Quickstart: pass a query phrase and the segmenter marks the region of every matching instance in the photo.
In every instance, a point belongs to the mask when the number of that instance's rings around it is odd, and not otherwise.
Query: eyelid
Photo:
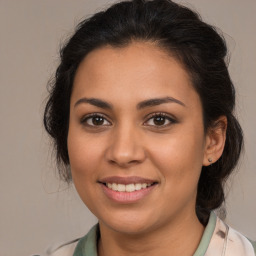
[[[109,118],[105,115],[101,113],[95,112],[93,113],[87,114],[83,116],[80,120],[80,123],[87,126],[92,127],[96,127],[98,126],[96,125],[90,125],[86,123],[87,120],[94,117],[101,117],[105,119],[109,124],[107,125],[100,125],[97,127],[107,126],[112,125],[112,124],[109,120]]]
[[[164,112],[153,112],[155,113],[151,113],[146,116],[146,121],[143,122],[143,125],[150,126],[152,127],[153,126],[157,128],[162,128],[166,127],[175,123],[177,123],[177,119],[171,115]],[[108,126],[112,125],[112,122],[108,119],[111,119],[106,115],[101,113],[95,112],[94,113],[90,113],[85,115],[80,119],[80,123],[89,127],[97,127]],[[160,117],[158,116],[163,117],[170,121],[169,122],[168,124],[160,125],[147,125],[146,123],[151,119],[155,117]],[[91,125],[85,122],[89,119],[95,117],[101,117],[105,119],[109,124],[97,125]]]
[[[146,120],[143,124],[145,125],[147,121],[148,122],[151,119],[155,117],[159,117],[160,116],[165,118],[169,120],[171,122],[168,124],[162,125],[156,126],[158,125],[148,125],[146,126],[151,126],[151,127],[153,126],[157,128],[161,128],[166,127],[172,124],[177,123],[177,119],[171,115],[164,112],[155,112],[153,113],[152,113],[148,115],[147,114]]]

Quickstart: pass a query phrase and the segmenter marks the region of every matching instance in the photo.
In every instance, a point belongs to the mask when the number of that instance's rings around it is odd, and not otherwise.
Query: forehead
[[[87,55],[79,66],[74,81],[72,98],[87,97],[91,97],[104,98],[108,97],[109,100],[124,102],[131,99],[139,101],[154,97],[160,97],[169,96],[179,98],[183,98],[183,100],[188,101],[194,97],[197,101],[199,98],[193,87],[189,74],[183,67],[179,61],[170,54],[161,49],[157,46],[151,43],[139,42],[135,42],[123,48],[116,48],[109,46],[102,47],[91,52]]]

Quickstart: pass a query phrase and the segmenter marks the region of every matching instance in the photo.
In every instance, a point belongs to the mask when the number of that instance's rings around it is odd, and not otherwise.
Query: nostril
[[[117,163],[113,160],[111,159],[110,159],[109,162],[114,165]]]

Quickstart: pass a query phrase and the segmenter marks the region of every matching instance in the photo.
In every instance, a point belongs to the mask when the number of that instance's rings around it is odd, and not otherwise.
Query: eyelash
[[[166,127],[172,124],[178,123],[177,122],[174,118],[169,116],[168,114],[160,112],[156,113],[148,114],[147,119],[143,124],[147,126],[153,126],[158,129]],[[80,122],[82,122],[80,123],[89,127],[95,127],[110,126],[111,124],[111,123],[105,115],[98,113],[93,113],[83,117]],[[164,118],[164,122],[166,122],[167,119],[169,123],[168,124],[160,125],[149,125],[145,123],[147,123],[152,119],[156,118],[157,117]],[[103,124],[97,125],[92,124],[88,124],[88,120],[95,118],[96,118],[99,117],[103,119]],[[105,121],[109,122],[107,123],[109,124],[104,124]]]
[[[88,115],[87,115],[82,118],[80,122],[81,122],[81,124],[91,127],[104,126],[108,126],[112,124],[108,121],[108,120],[105,116],[105,115],[98,113],[93,113]],[[97,118],[95,117],[99,117],[103,119],[104,120],[103,122],[107,121],[109,123],[111,124],[106,125],[98,125],[88,124],[88,120],[90,119]]]
[[[164,121],[168,120],[169,123],[168,124],[160,125],[147,125],[149,126],[153,126],[158,129],[159,129],[169,126],[169,125],[177,123],[177,122],[174,118],[167,114],[165,113],[160,112],[156,113],[153,113],[147,116],[147,120],[144,124],[148,122],[150,122],[148,121],[157,117],[164,118]]]

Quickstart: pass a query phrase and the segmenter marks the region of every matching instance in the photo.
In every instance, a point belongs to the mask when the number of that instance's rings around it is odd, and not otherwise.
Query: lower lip
[[[152,185],[144,189],[133,191],[135,192],[123,192],[115,191],[109,188],[103,184],[101,184],[103,191],[107,197],[116,202],[121,203],[133,203],[138,201],[142,199],[148,195],[156,186],[157,185]]]

